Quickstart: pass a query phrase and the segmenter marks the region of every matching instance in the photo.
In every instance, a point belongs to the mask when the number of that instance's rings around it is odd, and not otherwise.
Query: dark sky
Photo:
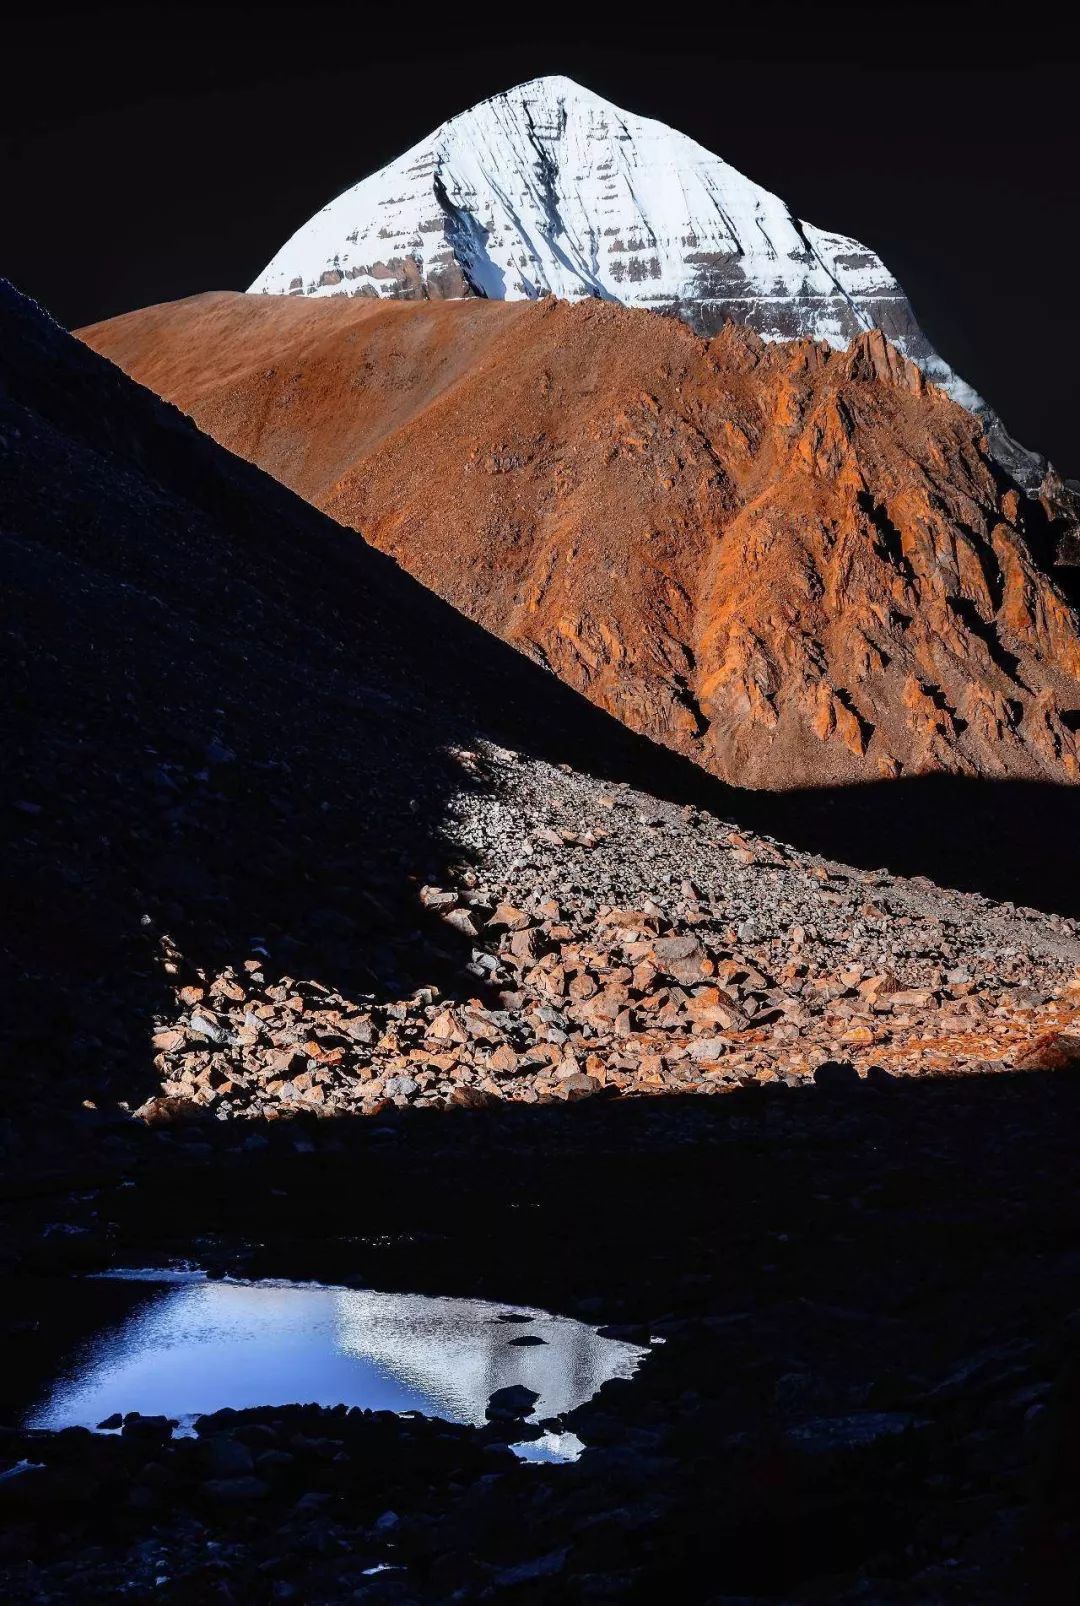
[[[289,234],[327,200],[480,98],[546,72],[565,72],[625,108],[659,118],[684,131],[781,196],[805,219],[860,238],[878,252],[903,284],[937,349],[996,406],[1018,438],[1049,453],[1067,473],[1080,474],[1080,245],[1077,41],[1038,7],[977,5],[892,6],[766,3],[654,5],[654,28],[591,22],[592,9],[573,3],[441,8],[430,20],[414,6],[311,3],[304,5],[38,5],[5,29],[0,164],[0,268],[70,326],[203,289],[245,287]]]

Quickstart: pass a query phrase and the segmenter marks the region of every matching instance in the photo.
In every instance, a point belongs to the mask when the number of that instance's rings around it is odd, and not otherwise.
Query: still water
[[[486,1302],[301,1284],[207,1280],[201,1273],[118,1273],[132,1285],[133,1306],[121,1321],[84,1342],[65,1371],[28,1415],[28,1427],[96,1426],[116,1412],[166,1415],[187,1426],[195,1416],[220,1409],[311,1403],[401,1412],[414,1411],[460,1423],[483,1424],[488,1397],[496,1390],[519,1383],[539,1394],[532,1421],[558,1416],[593,1397],[605,1380],[632,1376],[646,1350],[600,1336],[587,1325],[527,1307],[510,1308]],[[573,1460],[583,1447],[573,1434],[549,1432],[541,1439],[514,1447],[525,1460]]]

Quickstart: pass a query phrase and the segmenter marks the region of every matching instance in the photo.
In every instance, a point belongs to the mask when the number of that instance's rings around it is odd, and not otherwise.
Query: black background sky
[[[287,236],[326,201],[480,98],[542,73],[565,72],[625,108],[668,121],[780,195],[804,218],[869,243],[900,279],[937,349],[995,405],[1018,437],[1080,475],[1080,218],[1077,205],[1080,110],[1076,36],[1033,5],[842,6],[652,0],[653,25],[630,24],[631,3],[594,10],[574,2],[442,8],[429,19],[414,7],[369,4],[68,6],[61,1],[30,8],[5,28],[0,159],[0,269],[70,326],[208,288],[245,288]]]

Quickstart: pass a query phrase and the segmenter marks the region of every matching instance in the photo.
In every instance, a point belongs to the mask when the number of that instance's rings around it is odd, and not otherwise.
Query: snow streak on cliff
[[[412,299],[476,296],[506,300],[596,297],[676,313],[705,334],[731,320],[746,323],[767,339],[809,336],[842,347],[862,331],[877,326],[965,406],[979,406],[979,398],[929,346],[898,283],[875,254],[857,241],[800,222],[783,202],[692,140],[656,121],[627,113],[564,77],[545,77],[494,97],[450,120],[403,156],[333,200],[294,234],[250,287],[253,291],[316,296],[350,295]]]

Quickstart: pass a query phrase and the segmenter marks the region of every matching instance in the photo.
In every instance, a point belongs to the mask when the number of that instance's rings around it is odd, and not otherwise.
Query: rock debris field
[[[418,886],[418,901],[469,944],[474,997],[443,998],[433,985],[387,1004],[343,995],[316,977],[277,976],[257,955],[212,975],[197,969],[164,939],[165,967],[175,979],[176,1012],[161,1016],[152,1040],[163,1091],[138,1112],[151,1123],[208,1113],[276,1117],[300,1111],[379,1114],[391,1107],[533,1103],[616,1094],[723,1092],[744,1084],[995,1069],[1004,1066],[1046,1068],[1075,1052],[1080,1018],[1080,944],[1075,921],[812,858],[700,812],[495,748],[455,755],[484,785],[450,800],[448,836],[461,851],[457,875],[444,886]]]

